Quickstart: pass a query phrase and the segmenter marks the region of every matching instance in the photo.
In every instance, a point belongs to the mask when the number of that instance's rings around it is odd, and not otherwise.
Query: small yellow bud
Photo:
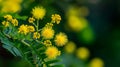
[[[44,43],[45,47],[46,45],[47,47],[52,45],[51,41],[49,40],[45,40]]]
[[[40,33],[36,32],[33,33],[33,38],[36,39],[40,38]]]
[[[12,19],[11,23],[15,26],[18,26],[18,20],[16,19]]]
[[[3,21],[2,24],[6,27],[10,26],[9,25],[9,22],[7,21]]]
[[[30,17],[28,20],[29,23],[32,23],[36,20],[32,17]]]
[[[34,26],[28,26],[29,33],[30,32],[34,32],[35,30]]]
[[[61,20],[61,16],[58,14],[53,14],[51,18],[54,24],[56,22],[58,24],[59,24]]]
[[[3,17],[9,21],[13,20],[12,19],[12,16],[10,15],[6,15]]]

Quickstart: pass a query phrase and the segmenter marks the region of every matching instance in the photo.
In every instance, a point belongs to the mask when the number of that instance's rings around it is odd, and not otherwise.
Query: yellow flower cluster
[[[40,33],[36,32],[33,33],[33,38],[35,39],[39,39],[40,37]]]
[[[43,19],[44,15],[45,17],[46,11],[43,7],[34,7],[36,8],[32,9],[32,13],[34,18],[39,19]]]
[[[1,7],[1,12],[6,13],[10,13],[19,12],[21,9],[21,4],[22,0],[2,0],[1,3],[2,3],[0,7]]]
[[[51,18],[52,18],[52,21],[51,22],[46,24],[43,28],[39,29],[40,28],[39,26],[39,22],[40,18],[42,20],[46,13],[46,10],[42,7],[37,7],[33,8],[31,13],[32,13],[33,16],[28,18],[28,22],[32,24],[29,25],[23,24],[19,26],[18,31],[18,33],[28,36],[26,35],[29,34],[33,36],[32,39],[38,39],[35,41],[37,41],[40,43],[44,44],[44,45],[46,49],[45,53],[48,58],[51,59],[55,58],[61,54],[61,53],[58,49],[58,48],[52,45],[51,39],[55,39],[54,40],[56,45],[58,46],[62,46],[66,44],[68,41],[66,34],[61,32],[58,34],[56,34],[55,38],[54,38],[55,32],[53,29],[53,24],[55,23],[59,24],[61,20],[61,16],[57,14],[53,14]],[[6,27],[7,27],[12,24],[14,26],[18,26],[18,22],[17,19],[14,18],[10,15],[6,15],[3,17],[7,20],[5,21],[3,21],[2,24]],[[69,45],[73,47],[74,50],[74,46],[73,45]],[[40,40],[40,36],[42,40],[40,41],[38,40]],[[69,49],[69,46],[68,47]]]
[[[5,21],[3,21],[2,24],[6,27],[7,27],[11,24],[13,24],[13,26],[18,26],[18,20],[16,19],[12,19],[14,18],[10,15],[6,15],[3,17],[7,20]]]
[[[55,40],[54,40],[56,45],[58,46],[62,46],[66,44],[68,41],[67,36],[63,33],[61,32],[55,36]]]
[[[51,59],[55,58],[61,54],[61,53],[56,47],[52,46],[50,47],[48,47],[46,51],[45,52],[45,53],[49,59]]]
[[[54,30],[50,27],[44,27],[41,32],[41,37],[42,35],[44,39],[52,39],[54,35]]]
[[[22,24],[18,29],[19,30],[18,33],[21,33],[26,35],[27,34],[30,32],[34,32],[35,30],[33,26],[30,26]]]
[[[51,18],[53,23],[57,22],[55,23],[59,24],[61,20],[61,16],[58,14],[53,14]]]

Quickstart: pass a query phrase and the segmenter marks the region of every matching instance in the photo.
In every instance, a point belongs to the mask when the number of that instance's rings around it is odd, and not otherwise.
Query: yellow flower
[[[56,57],[60,55],[61,52],[55,47],[53,46],[49,47],[48,47],[45,52],[46,56],[50,59],[56,58]]]
[[[79,59],[86,60],[89,56],[90,53],[88,49],[84,47],[80,47],[79,49],[78,47],[76,54]]]
[[[45,40],[44,43],[45,47],[46,45],[47,47],[52,45],[51,41],[49,40]]]
[[[34,26],[29,26],[27,27],[29,31],[30,32],[34,32],[35,30]]]
[[[11,23],[15,26],[18,26],[18,20],[16,19],[12,19]]]
[[[32,23],[36,20],[32,17],[30,17],[28,20],[29,23]]]
[[[57,22],[55,23],[59,24],[61,20],[61,16],[58,14],[53,14],[51,18],[54,23]]]
[[[18,33],[21,33],[26,35],[29,31],[28,28],[28,26],[23,24],[17,29],[19,30]]]
[[[12,19],[12,16],[10,15],[6,15],[3,17],[9,21],[13,20]]]
[[[65,50],[65,52],[69,53],[73,53],[74,52],[76,48],[76,44],[74,42],[70,41],[69,41],[64,48]]]
[[[44,15],[45,17],[46,11],[43,7],[34,7],[36,8],[32,9],[32,13],[34,18],[39,19],[43,19]]]
[[[89,67],[104,67],[104,63],[102,59],[98,58],[95,58],[91,60]]]
[[[52,28],[48,27],[44,27],[41,32],[41,34],[45,39],[49,39],[53,38],[54,34],[54,30]]]
[[[62,33],[57,34],[55,37],[55,43],[57,46],[61,46],[65,45],[68,41],[67,36],[65,34],[61,32]]]
[[[6,27],[10,26],[9,25],[9,22],[7,21],[3,21],[2,24]]]
[[[36,39],[40,38],[40,33],[36,32],[33,33],[33,38]]]

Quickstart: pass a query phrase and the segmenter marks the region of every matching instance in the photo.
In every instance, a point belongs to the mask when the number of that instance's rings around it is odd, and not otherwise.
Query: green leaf
[[[60,62],[62,60],[58,59],[54,59],[56,60],[51,60],[46,62],[46,64],[50,64]]]
[[[17,14],[13,14],[14,17],[21,20],[25,20],[29,17],[27,16],[21,16]]]
[[[11,42],[7,39],[9,38],[6,38],[1,32],[0,34],[0,39],[3,44],[2,46],[10,52],[15,56],[19,56],[22,57],[21,53],[19,51],[16,47],[12,46],[15,44]]]
[[[62,64],[58,64],[60,65],[54,65],[49,67],[66,67]]]

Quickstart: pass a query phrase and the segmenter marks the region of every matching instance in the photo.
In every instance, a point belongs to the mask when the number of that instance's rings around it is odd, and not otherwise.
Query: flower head
[[[65,45],[68,41],[67,36],[63,33],[61,32],[55,36],[55,43],[57,46],[61,46]]]
[[[79,49],[78,47],[77,53],[78,54],[76,54],[79,59],[85,60],[89,57],[89,53],[90,54],[88,49],[84,47],[80,47]]]
[[[54,16],[53,14],[51,18],[54,23],[57,22],[55,23],[59,24],[61,20],[61,16],[58,14],[54,14]]]
[[[45,17],[46,11],[43,7],[34,7],[36,8],[32,9],[32,13],[34,18],[39,19],[43,19],[44,15]]]
[[[33,38],[36,39],[40,38],[40,33],[36,32],[33,33]]]
[[[60,52],[56,47],[52,46],[50,48],[49,46],[45,52],[46,56],[50,59],[56,58],[56,57],[60,55]]]
[[[41,32],[41,34],[45,39],[49,39],[53,38],[54,34],[54,30],[50,27],[44,27]]]
[[[15,26],[18,26],[18,20],[16,19],[12,19],[11,23]]]
[[[29,31],[30,32],[34,32],[35,30],[34,26],[29,26],[27,27]]]
[[[21,33],[26,35],[29,31],[28,29],[28,25],[26,25],[22,24],[18,29],[19,30],[18,33]]]
[[[13,20],[12,19],[12,16],[10,15],[6,15],[3,17],[9,21]]]
[[[7,21],[3,21],[2,24],[6,27],[10,26],[9,25],[9,22]]]
[[[32,17],[30,17],[28,20],[29,23],[32,23],[36,20]]]

